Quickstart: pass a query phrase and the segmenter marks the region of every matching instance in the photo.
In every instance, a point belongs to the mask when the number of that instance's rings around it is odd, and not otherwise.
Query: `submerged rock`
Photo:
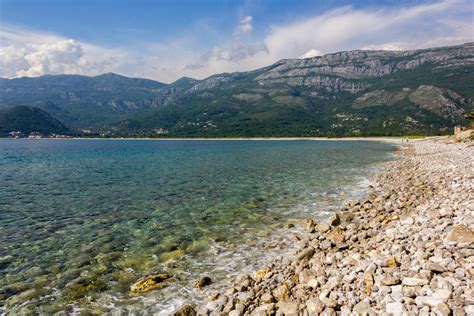
[[[173,275],[164,273],[165,274],[158,274],[146,277],[142,279],[131,285],[130,290],[133,293],[144,293],[155,289],[161,286],[163,282],[173,277]]]
[[[201,276],[195,283],[195,287],[200,289],[206,286],[211,284],[212,282],[211,278],[208,276]]]
[[[160,260],[164,261],[176,259],[185,255],[187,253],[182,249],[178,249],[168,252],[166,252],[162,254],[159,256]]]

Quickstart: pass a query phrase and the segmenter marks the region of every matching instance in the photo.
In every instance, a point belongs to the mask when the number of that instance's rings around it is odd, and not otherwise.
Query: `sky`
[[[133,77],[147,78],[170,83],[184,76],[201,79],[217,73],[254,70],[288,58],[307,58],[345,50],[365,49],[403,50],[460,44],[474,41],[474,0],[381,1],[257,0],[173,0],[0,0],[0,77],[11,78],[28,76],[33,77],[49,74],[78,74],[94,76],[102,73],[111,72]]]

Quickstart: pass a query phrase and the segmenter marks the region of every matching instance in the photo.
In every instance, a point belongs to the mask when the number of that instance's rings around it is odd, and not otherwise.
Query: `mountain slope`
[[[0,104],[4,107],[28,104],[48,111],[51,107],[55,108],[55,117],[72,127],[79,128],[86,128],[90,126],[98,127],[109,123],[127,113],[144,111],[159,105],[155,100],[158,91],[168,85],[152,80],[126,77],[109,73],[93,77],[74,75],[50,75],[34,78],[20,78],[0,81]]]
[[[116,135],[152,133],[156,128],[167,128],[172,136],[316,136],[430,134],[446,133],[455,125],[465,123],[463,114],[474,108],[474,42],[462,45],[410,51],[347,51],[312,58],[282,60],[270,66],[248,72],[218,74],[202,80],[182,78],[169,85],[110,74],[94,77],[70,76],[51,76],[0,81],[0,105],[11,106],[19,103],[37,106],[51,113],[69,125],[78,128],[91,127],[98,131],[108,131]],[[67,83],[74,80],[74,89]]]
[[[63,124],[42,110],[37,108],[25,106],[17,106],[0,112],[0,135],[6,136],[10,131],[20,131],[24,134],[28,134],[32,132],[39,132],[45,134],[50,134],[54,133],[61,134],[67,132],[68,130]]]
[[[271,66],[251,72],[215,75],[201,81],[185,92],[171,104],[122,122],[119,128],[133,131],[146,130],[156,126],[169,128],[172,134],[184,136],[218,136],[222,135],[245,136],[302,136],[435,134],[450,132],[453,125],[465,123],[463,113],[473,107],[474,87],[474,43],[459,46],[402,52],[376,51],[360,51],[344,52],[306,59],[283,60]]]

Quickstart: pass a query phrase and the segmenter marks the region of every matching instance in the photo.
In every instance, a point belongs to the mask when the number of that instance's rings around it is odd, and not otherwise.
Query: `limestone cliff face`
[[[305,59],[293,59],[283,60],[277,63],[270,69],[255,79],[259,81],[272,80],[280,78],[308,77],[322,75],[335,76],[347,79],[360,79],[385,76],[400,70],[415,68],[423,64],[431,63],[438,67],[448,67],[468,65],[474,65],[474,43],[469,43],[463,45],[445,48],[407,51],[351,51],[343,52]]]
[[[329,92],[336,93],[343,91],[357,93],[371,87],[370,83],[363,80],[381,77],[396,73],[397,71],[414,69],[423,65],[431,65],[434,69],[474,65],[474,43],[468,43],[463,45],[430,49],[406,51],[367,51],[361,50],[340,52],[323,56],[304,59],[285,59],[265,68],[251,72],[243,73],[236,73],[216,75],[203,80],[192,87],[191,91],[224,87],[225,88],[237,80],[257,74],[253,79],[262,87],[266,87],[278,84],[285,84],[291,86],[303,86],[324,89]]]

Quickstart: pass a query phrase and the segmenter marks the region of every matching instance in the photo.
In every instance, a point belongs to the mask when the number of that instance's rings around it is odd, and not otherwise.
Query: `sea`
[[[289,252],[295,240],[290,237],[298,232],[298,223],[309,217],[322,221],[346,201],[364,197],[374,174],[380,171],[384,162],[394,159],[395,144],[371,141],[264,140],[56,140],[0,139],[0,314],[135,314],[167,315],[185,302],[197,303],[237,274],[254,270],[275,257]],[[169,273],[174,276],[157,290],[142,294],[131,294],[129,286],[141,278],[157,273]],[[205,275],[210,276],[214,283],[204,290],[193,287],[195,280]]]

